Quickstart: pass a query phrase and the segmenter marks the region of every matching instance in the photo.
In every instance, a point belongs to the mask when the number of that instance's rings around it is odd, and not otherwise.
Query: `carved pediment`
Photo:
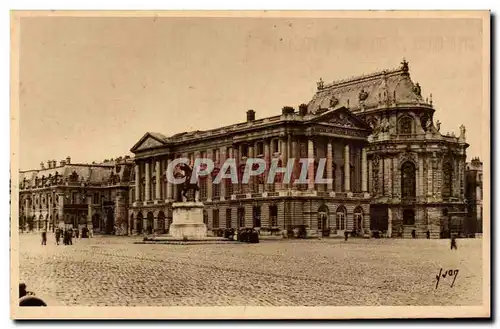
[[[152,148],[162,146],[163,144],[157,140],[151,137],[148,137],[147,139],[143,141],[137,149],[138,150],[143,150]]]
[[[325,120],[324,122],[338,126],[345,127],[354,127],[357,125],[356,124],[352,118],[347,115],[343,113],[334,113],[334,114]]]

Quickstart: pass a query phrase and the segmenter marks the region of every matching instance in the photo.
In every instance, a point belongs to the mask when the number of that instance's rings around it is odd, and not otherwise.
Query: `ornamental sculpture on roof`
[[[324,82],[321,77],[317,83],[317,88],[318,90],[322,90],[324,87]]]
[[[403,60],[401,63],[401,69],[404,73],[408,73],[409,71],[409,64],[404,57]]]

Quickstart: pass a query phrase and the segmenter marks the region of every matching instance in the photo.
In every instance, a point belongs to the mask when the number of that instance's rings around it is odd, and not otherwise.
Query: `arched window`
[[[317,220],[318,220],[317,226],[319,231],[324,231],[324,236],[325,236],[330,233],[325,231],[329,230],[328,213],[328,207],[325,205],[323,205],[319,207],[318,212],[318,216]]]
[[[361,207],[357,207],[354,211],[354,227],[356,231],[361,230],[363,227],[363,211]]]
[[[443,188],[442,193],[443,197],[450,197],[452,194],[452,188],[453,172],[453,168],[451,163],[447,162],[443,165]]]
[[[408,161],[402,165],[401,170],[401,186],[402,198],[414,198],[416,195],[416,170],[415,166],[412,162]]]
[[[231,214],[232,210],[231,208],[227,208],[226,211],[226,228],[232,228],[232,219]]]
[[[278,209],[277,205],[270,205],[269,208],[269,215],[271,226],[272,227],[277,227],[278,225]]]
[[[341,230],[341,231],[346,229],[346,220],[347,212],[345,208],[346,207],[341,206],[337,208],[336,215],[336,226],[337,230]]]
[[[245,208],[243,207],[239,207],[237,213],[238,216],[237,217],[238,228],[245,227]]]
[[[260,206],[254,206],[253,209],[253,226],[256,227],[261,227],[261,210]]]
[[[399,120],[399,133],[402,134],[411,134],[412,132],[413,123],[413,119],[409,117],[405,117]]]

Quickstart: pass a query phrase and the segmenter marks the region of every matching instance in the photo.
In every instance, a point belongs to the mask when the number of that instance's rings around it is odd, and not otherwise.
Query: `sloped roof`
[[[387,70],[337,81],[329,84],[318,83],[318,89],[316,93],[308,104],[308,112],[315,113],[318,109],[333,108],[344,106],[355,112],[359,111],[361,104],[366,109],[378,107],[382,104],[421,104],[425,102],[421,95],[421,90],[419,85],[413,83],[410,77],[408,63],[404,60],[400,67],[395,69]]]

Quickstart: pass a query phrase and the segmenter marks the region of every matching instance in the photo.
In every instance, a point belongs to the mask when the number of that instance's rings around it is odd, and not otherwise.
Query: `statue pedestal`
[[[188,239],[202,239],[207,237],[207,228],[203,221],[203,211],[204,205],[200,202],[180,202],[172,204],[172,223],[169,229],[169,235],[174,238],[179,239],[187,238]]]

